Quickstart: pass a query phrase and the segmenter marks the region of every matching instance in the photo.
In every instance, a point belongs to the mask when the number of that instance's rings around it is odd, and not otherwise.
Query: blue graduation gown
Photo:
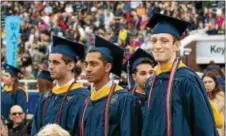
[[[67,98],[63,106],[60,123],[59,125],[65,129],[70,133],[77,136],[79,131],[79,119],[81,115],[83,105],[85,100],[89,95],[90,94],[88,90],[84,88],[78,88],[76,89],[71,89],[69,93]],[[38,133],[41,128],[49,123],[56,123],[61,103],[64,97],[65,93],[56,94],[52,93],[50,94],[43,94],[40,98],[36,106],[36,108],[32,124],[32,130],[31,135],[33,136],[37,133]],[[49,95],[48,105],[47,103],[46,106],[44,115],[44,119],[42,119],[42,114],[45,98],[46,100]]]
[[[145,103],[147,99],[147,96],[144,94],[138,93],[136,92],[135,91],[133,96],[136,98],[138,104],[141,108],[142,112],[142,118],[144,118],[145,112]]]
[[[114,93],[111,100],[109,107],[109,131],[108,135],[111,136],[137,136],[141,135],[141,125],[140,121],[142,120],[140,115],[141,111],[137,105],[136,102],[135,98],[127,91],[122,89]],[[85,136],[104,136],[104,108],[107,100],[107,96],[95,101],[90,100],[85,114],[84,123],[84,130]]]
[[[216,129],[212,112],[203,84],[201,80],[195,73],[195,72],[185,67],[182,67],[177,70],[174,82],[172,98],[171,103],[172,101],[173,136],[214,136],[218,135]],[[144,127],[142,133],[143,136],[166,136],[165,103],[165,98],[170,72],[165,72],[158,75],[157,78],[156,83],[153,89],[152,96],[150,103],[151,110],[146,113],[146,116],[144,122]],[[146,94],[149,94],[151,83],[153,79],[151,77],[146,84]],[[145,107],[147,108],[147,102]]]
[[[13,92],[14,91],[8,91],[10,92],[3,90],[1,93],[1,115],[7,120],[9,120],[9,116],[10,110],[13,105],[20,105],[25,113],[26,113],[27,109],[27,97],[25,91],[21,90],[23,89],[19,89],[17,90]]]

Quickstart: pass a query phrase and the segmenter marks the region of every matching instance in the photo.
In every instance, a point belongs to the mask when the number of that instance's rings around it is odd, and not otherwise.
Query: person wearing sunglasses
[[[15,105],[11,107],[9,115],[10,120],[8,126],[8,135],[11,136],[29,136],[30,134],[30,130],[28,130],[32,127],[29,127],[29,122],[28,124],[25,120],[25,114],[21,106],[19,105]]]

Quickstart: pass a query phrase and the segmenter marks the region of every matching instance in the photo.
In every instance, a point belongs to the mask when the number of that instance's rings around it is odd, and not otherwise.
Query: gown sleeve
[[[211,107],[203,85],[200,80],[190,79],[192,78],[188,79],[185,79],[182,89],[185,90],[185,99],[184,104],[185,110],[184,112],[186,117],[188,118],[191,129],[192,134],[195,136],[218,136],[218,134],[215,126],[214,119]]]
[[[45,97],[41,96],[38,102],[37,102],[34,114],[32,123],[31,136],[33,136],[37,134],[41,128],[42,118],[42,111],[44,98]]]
[[[81,113],[83,105],[84,105],[84,102],[86,98],[86,96],[82,96],[82,95],[78,97],[74,100],[72,101],[74,102],[70,103],[70,107],[72,108],[69,108],[68,112],[69,114],[67,118],[67,126],[70,133],[76,136],[80,135],[79,134],[79,124],[80,126],[79,120],[82,113]]]
[[[137,136],[141,135],[141,127],[143,127],[139,124],[142,124],[142,118],[140,106],[139,107],[134,97],[131,95],[132,96],[127,96],[120,101],[120,114],[121,112],[120,119],[120,129],[121,135],[126,136]]]

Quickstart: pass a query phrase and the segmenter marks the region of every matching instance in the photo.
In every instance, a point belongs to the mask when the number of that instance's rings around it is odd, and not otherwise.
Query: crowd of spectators
[[[131,54],[135,49],[139,47],[144,49],[150,52],[150,29],[145,28],[148,22],[150,17],[154,12],[158,12],[191,22],[192,24],[186,33],[183,37],[189,34],[189,32],[199,30],[204,30],[204,34],[213,35],[221,35],[225,33],[224,8],[218,8],[211,6],[211,2],[198,2],[194,1],[190,2],[180,1],[157,2],[127,1],[121,2],[99,1],[87,2],[89,1],[78,2],[80,1],[75,2],[71,1],[67,2],[58,0],[60,1],[47,1],[43,2],[39,1],[25,1],[21,2],[13,1],[15,2],[6,1],[1,3],[2,24],[1,39],[2,44],[1,48],[2,64],[5,60],[6,41],[5,40],[4,17],[11,15],[16,15],[20,16],[22,20],[20,30],[20,35],[18,49],[18,64],[24,73],[24,79],[34,79],[41,68],[45,67],[48,52],[51,46],[51,36],[54,35],[62,36],[73,41],[81,42],[88,47],[94,46],[95,34],[102,36],[126,50],[127,54]],[[126,60],[127,55],[125,57]]]

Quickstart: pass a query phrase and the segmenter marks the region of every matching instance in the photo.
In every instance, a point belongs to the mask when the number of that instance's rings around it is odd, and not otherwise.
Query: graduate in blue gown
[[[151,46],[153,56],[158,63],[156,71],[156,76],[150,78],[146,84],[146,91],[148,95],[148,100],[146,104],[147,110],[144,121],[144,125],[142,133],[143,136],[210,136],[214,136],[218,135],[216,129],[212,112],[203,84],[201,80],[195,72],[190,69],[182,62],[178,59],[176,59],[176,53],[179,49],[179,43],[180,37],[187,27],[189,23],[167,16],[156,13],[151,17],[149,25],[152,29]],[[171,90],[169,90],[171,84],[173,85]],[[175,72],[175,76],[171,74]]]
[[[40,96],[45,95],[47,92],[47,95],[49,91],[52,90],[53,86],[53,80],[50,75],[49,71],[45,70],[40,71],[37,75],[37,81],[38,91],[40,92],[36,93],[38,92],[30,92],[29,95],[30,100],[29,103],[31,103],[28,108],[31,113],[34,113],[36,107],[35,106],[40,98]]]
[[[156,64],[156,63],[152,55],[143,50],[144,49],[138,48],[133,54],[125,63],[123,66],[123,70],[126,72],[127,72],[128,85],[129,89],[133,96],[134,96],[141,107],[142,111],[143,116],[145,112],[145,102],[147,99],[147,95],[145,95],[145,84],[148,78],[154,74],[154,67]],[[135,83],[135,86],[131,87],[131,83],[132,79]]]
[[[86,103],[84,107],[83,113],[83,117],[81,120],[81,126],[80,132],[81,136],[136,136],[141,134],[141,110],[136,103],[136,99],[125,89],[118,85],[112,80],[110,80],[109,76],[110,72],[120,77],[121,73],[123,54],[123,50],[115,45],[96,35],[96,40],[95,47],[90,50],[89,51],[86,56],[84,65],[87,77],[89,82],[93,83],[93,87],[91,87],[91,94],[90,98]]]
[[[53,86],[53,81],[54,81],[51,77],[50,72],[46,70],[43,70],[39,72],[37,76],[38,89],[40,94],[48,93],[52,88]]]
[[[6,120],[10,120],[9,119],[10,108],[14,105],[20,105],[26,113],[27,109],[27,94],[24,87],[18,83],[18,74],[20,73],[20,69],[8,64],[6,64],[5,63],[4,68],[2,75],[2,79],[4,84],[3,89],[1,92],[1,114]]]
[[[74,70],[76,63],[78,59],[84,59],[84,51],[85,49],[83,45],[70,41],[66,39],[54,36],[53,39],[53,47],[49,56],[49,71],[51,76],[55,81],[55,85],[51,91],[47,94],[42,95],[40,99],[37,104],[34,116],[32,127],[32,135],[35,135],[41,128],[47,124],[52,123],[56,123],[65,129],[73,135],[79,135],[79,119],[81,114],[81,110],[85,100],[89,95],[89,91],[80,84],[75,82],[77,81],[74,78]]]

